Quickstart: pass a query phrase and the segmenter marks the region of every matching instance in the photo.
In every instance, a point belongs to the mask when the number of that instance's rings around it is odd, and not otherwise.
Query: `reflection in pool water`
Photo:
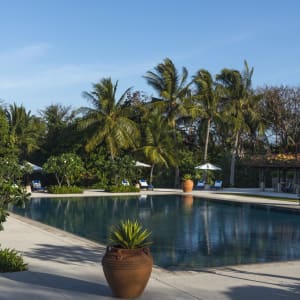
[[[153,196],[118,197],[32,199],[25,209],[14,208],[14,212],[47,224],[102,243],[106,243],[108,231],[111,225],[117,223],[120,219],[137,218],[141,220],[143,224],[151,230],[154,243],[151,248],[156,264],[163,267],[193,268],[273,261],[300,259],[300,214],[271,208],[196,198],[189,196]]]

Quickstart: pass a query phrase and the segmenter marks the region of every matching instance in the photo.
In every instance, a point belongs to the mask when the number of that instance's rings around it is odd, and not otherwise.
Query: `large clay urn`
[[[182,186],[183,192],[187,193],[191,193],[193,189],[193,184],[194,186],[193,180],[189,179],[185,180],[182,181]]]
[[[141,295],[146,286],[151,274],[153,263],[153,259],[148,248],[126,249],[114,247],[107,247],[106,252],[102,260],[103,270],[107,281],[115,297],[124,298],[135,298]]]

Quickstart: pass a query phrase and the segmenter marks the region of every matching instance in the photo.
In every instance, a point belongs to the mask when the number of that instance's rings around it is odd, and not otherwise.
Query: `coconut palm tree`
[[[73,152],[80,146],[78,146],[80,138],[76,129],[76,119],[77,111],[70,106],[64,106],[60,104],[51,104],[44,109],[39,112],[46,126],[46,133],[44,141],[43,150],[44,155],[45,153],[45,159],[53,155],[60,155],[67,152]]]
[[[207,70],[201,69],[196,74],[193,78],[193,82],[195,86],[195,92],[193,96],[194,100],[196,103],[196,107],[198,107],[198,113],[202,119],[206,121],[206,126],[205,145],[204,150],[203,161],[206,162],[207,158],[209,138],[211,128],[211,124],[218,115],[218,105],[219,99],[215,83],[211,75]]]
[[[147,120],[145,132],[145,142],[143,147],[141,148],[147,160],[151,162],[150,183],[152,183],[153,174],[154,168],[157,165],[166,166],[164,167],[168,168],[176,165],[175,154],[172,135],[172,129],[169,125],[167,119],[161,114],[159,110],[155,110],[148,113],[146,117]]]
[[[9,105],[8,109],[4,110],[9,124],[9,129],[11,137],[12,144],[16,145],[20,151],[20,160],[28,159],[29,155],[40,147],[39,142],[43,134],[44,128],[42,121],[38,118],[32,115],[30,111],[26,111],[25,107],[14,104],[13,105]]]
[[[126,96],[130,89],[127,89],[117,101],[116,96],[118,81],[114,84],[110,78],[104,78],[98,83],[94,84],[92,92],[84,92],[83,96],[92,104],[92,108],[87,107],[81,108],[81,111],[84,115],[80,123],[81,128],[88,129],[89,138],[84,149],[89,152],[95,149],[99,145],[103,143],[105,144],[110,154],[111,158],[113,161],[120,149],[135,148],[138,143],[140,134],[137,125],[124,114],[123,105]]]
[[[175,144],[175,149],[179,148],[178,147],[177,143],[176,130],[176,123],[179,119],[187,114],[186,106],[184,105],[188,95],[189,91],[189,87],[191,83],[187,83],[188,71],[184,66],[182,69],[182,73],[180,77],[177,70],[174,64],[171,59],[167,58],[163,61],[164,62],[157,65],[154,69],[154,71],[148,71],[144,77],[149,85],[157,92],[159,98],[156,99],[155,106],[157,106],[165,116],[173,131],[173,136]],[[175,185],[176,187],[179,183],[179,169],[177,164],[176,168]],[[174,156],[178,156],[176,152]]]
[[[235,179],[235,163],[241,135],[243,131],[247,131],[249,129],[245,120],[245,111],[249,115],[254,113],[249,104],[249,100],[252,94],[251,87],[251,81],[253,73],[253,68],[249,69],[247,62],[245,60],[244,64],[245,68],[242,75],[238,70],[224,69],[215,77],[218,83],[218,87],[221,94],[223,105],[223,113],[224,121],[231,126],[233,141],[233,145],[231,155],[230,178],[230,185],[234,187]]]

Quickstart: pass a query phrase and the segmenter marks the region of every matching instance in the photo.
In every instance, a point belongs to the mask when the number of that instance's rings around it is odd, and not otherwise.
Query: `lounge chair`
[[[129,186],[130,184],[127,179],[123,179],[122,181],[122,185],[125,186]]]
[[[41,182],[40,180],[33,180],[32,183],[32,191],[44,191],[45,189],[46,188],[42,187]]]
[[[150,186],[145,179],[141,179],[140,178],[139,183],[141,189],[153,190],[154,186],[150,184]]]
[[[282,189],[283,192],[290,193],[293,191],[293,184],[291,182],[287,182],[289,183],[284,184],[281,189]]]
[[[222,180],[216,180],[214,184],[215,185],[213,185],[209,188],[217,190],[222,189]]]
[[[198,180],[196,185],[195,188],[201,190],[199,189],[204,189],[205,187],[205,181],[203,180]]]

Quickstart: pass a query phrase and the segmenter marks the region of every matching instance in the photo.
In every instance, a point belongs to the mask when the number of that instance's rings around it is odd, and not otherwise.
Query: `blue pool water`
[[[149,196],[143,197],[118,197],[31,199],[25,209],[13,208],[14,212],[41,222],[102,243],[106,243],[110,226],[117,223],[121,219],[139,219],[145,226],[151,230],[154,244],[150,247],[156,264],[162,267],[187,268],[198,268],[264,262],[292,260],[300,258],[300,213],[280,210],[269,207],[262,207],[236,203],[181,196]]]

